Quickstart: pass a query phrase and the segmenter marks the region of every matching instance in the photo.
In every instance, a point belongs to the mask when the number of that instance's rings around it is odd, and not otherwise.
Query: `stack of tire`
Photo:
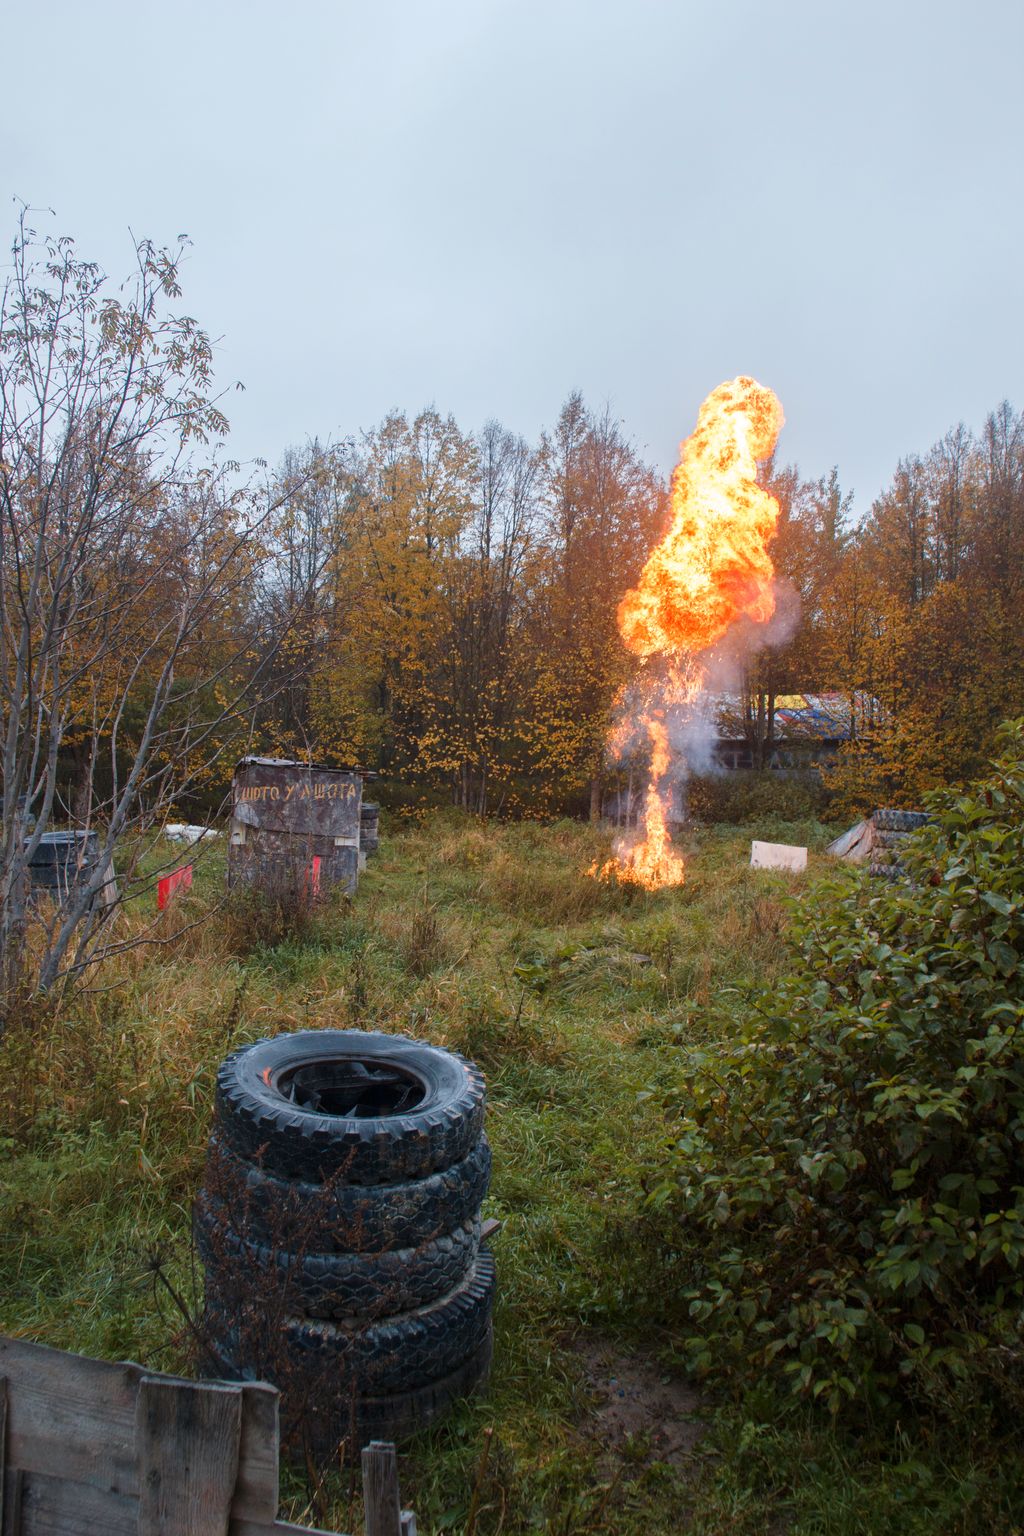
[[[875,809],[871,819],[875,834],[869,873],[874,876],[890,880],[899,880],[906,878],[906,869],[900,857],[900,850],[911,834],[929,822],[927,813],[886,808]]]
[[[362,801],[360,815],[360,850],[366,857],[371,857],[379,851],[379,826],[380,806],[377,802]]]
[[[291,1449],[332,1458],[341,1450],[351,1456],[371,1438],[400,1440],[430,1423],[484,1382],[491,1362],[494,1265],[488,1246],[481,1243],[480,1207],[488,1186],[491,1159],[484,1131],[485,1084],[474,1065],[456,1054],[401,1037],[350,1031],[304,1031],[257,1042],[231,1055],[219,1070],[204,1183],[194,1206],[194,1232],[206,1276],[205,1342],[214,1374],[233,1379],[268,1379],[281,1389],[282,1430]]]

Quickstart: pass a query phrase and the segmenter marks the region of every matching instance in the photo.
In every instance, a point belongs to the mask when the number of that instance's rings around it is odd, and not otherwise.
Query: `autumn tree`
[[[862,689],[880,705],[869,731],[845,750],[832,784],[851,807],[886,798],[915,804],[929,787],[966,779],[980,770],[993,751],[999,721],[1024,709],[1024,592],[1021,536],[1024,532],[1024,422],[1005,401],[987,420],[980,439],[959,424],[926,454],[901,459],[890,487],[879,497],[846,554],[826,595],[827,619],[822,648],[826,669],[846,690]]]
[[[250,650],[265,564],[264,533],[274,509],[232,481],[206,448],[227,426],[212,389],[210,342],[193,320],[167,310],[178,297],[178,252],[139,242],[133,279],[115,291],[96,264],[80,259],[71,240],[37,236],[22,215],[0,301],[0,742],[3,782],[0,840],[0,946],[6,997],[23,982],[47,988],[96,959],[109,939],[116,907],[99,898],[109,889],[116,849],[126,833],[155,822],[172,800],[208,773],[230,740],[249,723],[264,677]],[[97,833],[98,856],[54,905],[29,907],[29,865],[48,829],[73,812],[80,828]],[[37,930],[35,976],[24,974],[26,927],[31,915]],[[62,803],[61,784],[69,755],[76,765],[73,795]],[[131,885],[131,864],[117,871],[123,888]]]
[[[405,775],[443,776],[454,771],[453,750],[447,725],[451,704],[440,678],[445,656],[449,619],[444,593],[452,563],[457,561],[472,512],[476,467],[475,446],[450,416],[444,417],[431,408],[420,412],[412,421],[397,411],[364,438],[357,454],[353,533],[337,567],[349,593],[349,613],[345,628],[345,675],[361,677],[359,707],[348,711],[351,724],[365,741],[375,740],[379,764],[385,771]],[[335,688],[344,694],[349,684],[336,671]]]
[[[535,547],[538,455],[526,442],[491,420],[476,439],[476,474],[471,511],[456,558],[448,562],[444,577],[447,636],[440,659],[440,685],[449,702],[438,724],[446,739],[453,798],[466,809],[485,812],[496,790],[500,802],[508,793],[519,766],[518,749],[527,697],[522,670],[526,567]]]
[[[591,817],[600,815],[605,744],[614,698],[629,674],[630,662],[618,630],[617,611],[625,591],[635,582],[668,514],[665,482],[644,461],[607,409],[597,417],[587,410],[580,394],[571,394],[553,430],[541,442],[541,478],[543,505],[541,568],[535,572],[531,602],[531,664],[533,692],[529,723],[534,769],[551,787],[589,790]]]
[[[268,553],[267,619],[257,652],[268,646],[274,652],[267,671],[274,682],[273,707],[261,722],[267,747],[278,755],[338,759],[338,743],[330,706],[324,713],[323,676],[334,664],[334,649],[343,635],[350,602],[343,573],[345,552],[354,538],[358,488],[351,443],[324,445],[317,439],[303,446],[288,448],[270,485],[270,500],[280,508],[267,530]]]

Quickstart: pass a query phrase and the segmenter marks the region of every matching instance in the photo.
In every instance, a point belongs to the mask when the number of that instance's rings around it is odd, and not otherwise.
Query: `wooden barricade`
[[[198,1382],[150,1372],[135,1364],[103,1362],[15,1339],[0,1337],[0,1536],[328,1536],[278,1519],[278,1390],[266,1384]],[[374,1442],[362,1455],[367,1536],[417,1536],[413,1515],[399,1511],[397,1467],[393,1445]]]

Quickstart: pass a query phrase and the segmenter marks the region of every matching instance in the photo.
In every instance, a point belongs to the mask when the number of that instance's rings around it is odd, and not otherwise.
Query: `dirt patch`
[[[583,1428],[588,1438],[598,1441],[606,1453],[619,1453],[628,1443],[634,1450],[645,1449],[650,1460],[661,1461],[681,1470],[704,1432],[699,1393],[687,1382],[669,1372],[649,1356],[625,1353],[610,1345],[588,1340],[577,1343],[576,1352],[583,1364],[591,1412]]]

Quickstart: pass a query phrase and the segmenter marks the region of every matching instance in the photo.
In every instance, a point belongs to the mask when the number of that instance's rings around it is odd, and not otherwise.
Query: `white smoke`
[[[626,817],[631,824],[636,820],[648,782],[649,737],[643,720],[653,708],[665,721],[671,752],[670,766],[659,782],[659,790],[670,797],[669,820],[679,825],[687,819],[687,784],[692,776],[706,776],[725,772],[716,756],[719,711],[727,698],[737,696],[745,686],[750,663],[760,650],[781,648],[794,636],[800,619],[800,596],[791,582],[783,577],[773,582],[774,610],[771,618],[760,623],[742,615],[711,650],[672,664],[659,656],[649,659],[618,697],[606,760],[612,767],[640,769]],[[615,856],[626,857],[640,834],[632,831],[616,839]],[[693,691],[680,690],[681,678]]]

